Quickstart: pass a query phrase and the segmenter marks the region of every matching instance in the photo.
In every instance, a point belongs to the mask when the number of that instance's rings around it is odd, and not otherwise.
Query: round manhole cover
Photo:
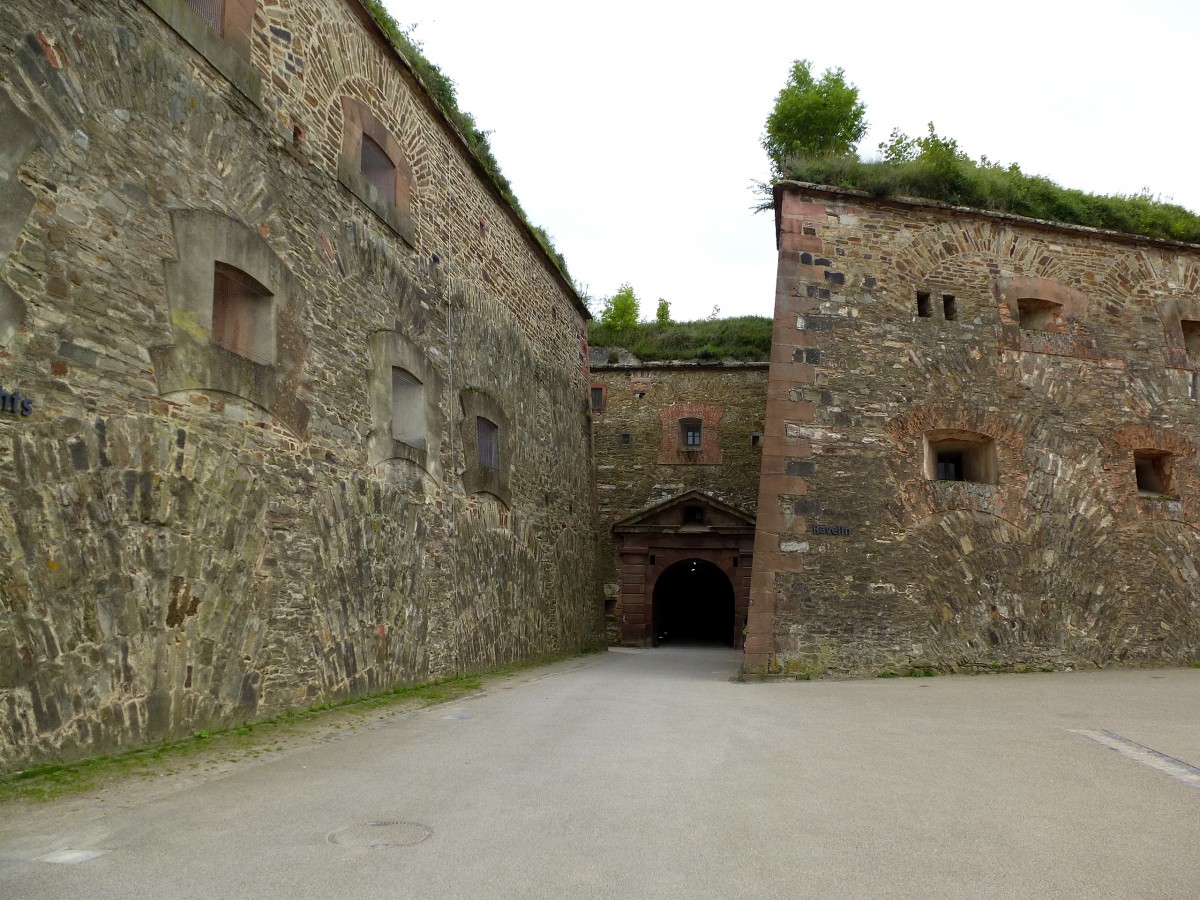
[[[328,836],[328,841],[336,845],[374,849],[382,849],[391,847],[415,845],[427,839],[433,832],[430,828],[421,824],[407,821],[385,820],[354,825],[332,832]]]

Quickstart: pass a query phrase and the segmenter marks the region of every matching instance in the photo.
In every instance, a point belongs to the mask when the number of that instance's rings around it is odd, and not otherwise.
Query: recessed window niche
[[[166,292],[170,308],[171,344],[149,348],[160,394],[197,390],[213,390],[241,397],[270,412],[297,435],[305,434],[310,412],[298,395],[308,342],[300,326],[302,302],[290,272],[257,230],[220,213],[198,210],[177,210],[170,214],[178,258],[164,263]]]
[[[1063,323],[1062,304],[1041,298],[1019,298],[1017,302],[1019,322],[1019,326],[1022,330],[1031,331],[1051,331],[1059,329]]]
[[[1185,350],[1189,353],[1196,353],[1200,354],[1200,321],[1194,320],[1182,319],[1180,323]]]
[[[1134,462],[1136,483],[1139,496],[1145,497],[1175,499],[1179,497],[1174,485],[1174,459],[1171,453],[1158,450],[1144,449],[1134,451]]]
[[[924,437],[924,474],[927,479],[933,481],[952,481],[991,484],[998,484],[998,466],[994,439],[985,435],[972,432],[952,430],[940,430],[926,433]]]
[[[214,265],[214,283],[210,340],[213,344],[261,365],[272,365],[276,358],[274,315],[271,292],[250,275],[233,266],[217,261]]]
[[[463,416],[460,430],[464,468],[462,476],[464,489],[470,493],[490,493],[506,505],[511,505],[510,477],[513,461],[511,450],[510,422],[500,403],[493,397],[477,389],[468,388],[459,393]]]
[[[355,196],[410,245],[414,243],[414,225],[412,215],[413,173],[399,142],[370,107],[353,97],[344,96],[340,98],[343,115],[343,131],[341,151],[338,163],[338,180]]]
[[[437,480],[441,480],[441,438],[444,421],[440,406],[443,380],[420,346],[398,331],[380,331],[371,335],[369,344],[372,364],[369,388],[372,421],[368,442],[368,459],[372,465],[395,459],[407,460],[423,468]]]

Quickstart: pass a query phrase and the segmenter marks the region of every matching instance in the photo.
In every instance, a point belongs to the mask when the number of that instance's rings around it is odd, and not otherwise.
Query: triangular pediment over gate
[[[677,533],[701,532],[734,534],[753,533],[755,526],[754,517],[699,490],[690,490],[639,511],[611,526],[614,534]]]

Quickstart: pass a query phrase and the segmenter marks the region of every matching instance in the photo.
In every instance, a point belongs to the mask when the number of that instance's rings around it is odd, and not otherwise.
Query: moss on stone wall
[[[499,191],[523,220],[538,242],[554,261],[565,277],[570,278],[565,258],[555,246],[551,237],[545,229],[530,222],[491,148],[487,132],[479,128],[473,115],[459,107],[454,82],[435,64],[424,55],[419,44],[410,37],[388,12],[380,0],[359,0],[395,48],[408,63],[431,96],[460,133],[468,147],[492,180]]]

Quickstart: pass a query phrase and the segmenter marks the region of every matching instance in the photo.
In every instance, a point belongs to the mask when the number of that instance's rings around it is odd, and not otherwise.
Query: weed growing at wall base
[[[483,680],[550,664],[566,657],[554,657],[497,668],[481,674],[452,677],[357,698],[328,702],[227,728],[198,731],[189,737],[71,762],[38,766],[0,777],[0,803],[16,800],[40,801],[90,790],[124,777],[176,774],[183,768],[197,768],[201,762],[231,761],[284,750],[283,741],[298,725],[319,724],[342,727],[328,718],[338,713],[362,715],[385,707],[396,713],[443,703],[483,690]]]

